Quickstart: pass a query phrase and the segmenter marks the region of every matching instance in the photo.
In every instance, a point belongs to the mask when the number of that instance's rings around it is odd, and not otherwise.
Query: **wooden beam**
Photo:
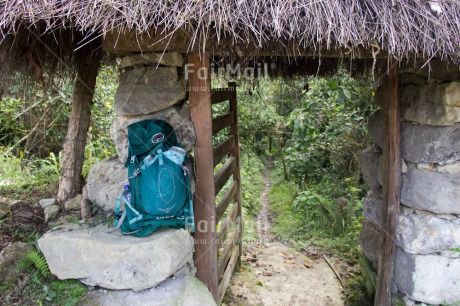
[[[233,173],[235,172],[236,166],[236,161],[235,157],[231,156],[225,163],[214,176],[215,191],[215,195],[216,195],[221,191],[225,184]]]
[[[236,181],[233,181],[230,185],[228,189],[216,208],[216,222],[217,222],[221,219],[228,207],[230,203],[234,199],[237,192],[238,185]]]
[[[401,171],[400,127],[400,110],[398,94],[398,64],[396,60],[393,60],[388,74],[383,81],[384,95],[383,100],[384,122],[384,146],[383,150],[385,170],[384,175],[382,211],[384,232],[384,239],[379,259],[379,264],[375,303],[376,306],[391,306],[391,292],[394,263],[396,228],[400,205]]]
[[[214,167],[219,164],[228,153],[230,153],[235,145],[235,139],[234,135],[230,135],[227,139],[216,147],[213,152],[213,161]]]
[[[235,137],[235,146],[233,147],[232,154],[236,160],[236,171],[234,171],[233,179],[238,183],[237,192],[235,196],[237,203],[238,201],[239,208],[238,215],[241,220],[240,225],[240,236],[239,238],[241,242],[239,245],[239,254],[243,254],[242,243],[243,224],[242,207],[241,183],[240,168],[240,157],[239,138],[238,121],[237,98],[237,84],[234,82],[230,82],[228,85],[230,90],[232,94],[230,101],[230,110],[234,115],[234,121],[230,129],[230,134]],[[238,260],[239,264],[241,262]]]
[[[205,284],[213,295],[215,300],[218,301],[217,258],[215,220],[215,200],[213,159],[212,132],[211,100],[210,96],[211,90],[210,73],[205,77],[200,76],[196,73],[190,73],[189,78],[189,99],[191,118],[194,125],[197,137],[194,149],[196,166],[196,184],[194,197],[196,230],[195,235],[195,266],[197,270],[196,277]],[[208,71],[210,66],[208,55],[202,54],[190,54],[187,61],[192,64],[197,68],[203,68]]]
[[[215,135],[222,130],[227,127],[234,123],[234,113],[230,112],[228,114],[217,117],[216,118],[212,120],[212,135]]]
[[[151,31],[139,34],[134,30],[122,30],[114,29],[106,33],[103,38],[102,49],[109,53],[119,55],[139,54],[145,52],[177,52],[185,54],[196,52],[203,52],[203,47],[208,54],[219,55],[228,55],[230,51],[238,49],[238,54],[241,57],[263,56],[274,57],[297,57],[302,56],[317,57],[342,59],[351,57],[349,50],[340,46],[334,46],[319,48],[310,48],[295,40],[272,41],[259,48],[257,42],[249,43],[244,42],[238,43],[232,36],[222,37],[218,42],[211,34],[207,39],[204,45],[197,40],[193,33],[184,28],[179,29],[174,32],[165,29],[164,27],[158,26],[156,32],[153,28]],[[368,58],[373,59],[373,55],[371,49],[366,49],[362,48],[352,55],[356,58]],[[382,51],[376,57],[386,59],[388,54]]]

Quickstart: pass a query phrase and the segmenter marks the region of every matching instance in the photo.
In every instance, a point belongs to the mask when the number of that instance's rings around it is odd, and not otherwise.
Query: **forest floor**
[[[227,290],[224,300],[224,305],[275,305],[279,306],[290,305],[344,305],[344,296],[342,287],[334,272],[326,261],[324,253],[313,247],[307,249],[305,255],[279,241],[270,232],[271,226],[269,210],[270,203],[268,196],[271,186],[269,175],[270,162],[264,174],[264,189],[260,195],[261,209],[257,217],[256,226],[258,240],[253,243],[243,243],[242,267],[234,275]],[[338,270],[347,269],[347,265],[337,258],[330,257],[327,261]]]

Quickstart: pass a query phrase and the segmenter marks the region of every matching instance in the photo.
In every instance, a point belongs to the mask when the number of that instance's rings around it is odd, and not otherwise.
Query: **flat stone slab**
[[[196,139],[196,136],[193,124],[190,117],[190,111],[188,105],[184,103],[183,105],[171,107],[153,114],[138,116],[117,116],[112,123],[110,130],[110,135],[115,144],[115,145],[120,161],[124,163],[126,161],[128,154],[128,135],[127,126],[136,122],[149,119],[154,119],[163,120],[169,123],[173,128],[176,134],[179,144],[187,151],[191,149],[195,143]]]
[[[159,64],[164,66],[168,66],[183,67],[184,63],[184,58],[183,60],[182,54],[175,52],[166,52],[164,53],[147,53],[139,54],[128,56],[123,57],[120,63],[120,68],[123,69],[130,67],[135,67],[141,65],[148,65]]]
[[[431,126],[414,124],[409,122],[401,122],[401,152],[402,158],[406,161],[414,163],[431,163],[446,164],[451,163],[460,159],[460,124],[455,124],[443,127],[437,126]],[[368,119],[368,130],[369,134],[375,143],[381,148],[383,148],[383,117],[380,110],[372,114]]]
[[[426,79],[430,78],[431,79],[440,80],[445,82],[458,81],[460,80],[460,73],[459,66],[448,62],[439,60],[437,59],[433,59],[427,64],[422,60],[415,62],[412,60],[399,70],[399,74],[412,74],[416,76],[424,77]]]
[[[420,210],[424,210],[441,214],[460,214],[460,173],[441,173],[433,171],[421,170],[412,168],[407,171],[406,176],[402,183],[401,196],[401,203],[406,206]]]
[[[108,306],[123,306],[127,305],[134,306],[213,306],[217,305],[207,287],[196,278],[189,276],[181,276],[183,277],[170,278],[154,288],[140,292],[136,292],[128,290],[115,291],[107,290],[97,290],[90,292],[88,296],[81,304],[89,306],[93,305]]]
[[[399,290],[413,300],[425,303],[437,305],[443,303],[451,304],[460,301],[460,258],[454,259],[436,255],[414,255],[404,252],[401,248],[397,248],[395,258],[394,281]]]
[[[115,230],[105,224],[92,227],[75,224],[68,224],[42,236],[38,241],[38,245],[45,257],[52,273],[60,279],[78,279],[87,285],[98,286],[109,289],[127,289],[139,291],[154,287],[176,273],[182,274],[187,272],[182,267],[189,267],[189,274],[193,269],[193,254],[194,246],[193,239],[187,231],[174,229],[161,231],[143,238],[122,235],[119,230]]]
[[[424,126],[408,123],[403,123],[401,127],[401,152],[404,160],[414,163],[433,163],[444,164],[459,160],[460,160],[460,124],[456,124],[451,126],[445,127]]]
[[[416,85],[408,85],[400,87],[401,117],[409,121],[417,122],[423,124],[438,126],[448,126],[460,122],[460,82],[449,82],[451,83]]]
[[[186,91],[183,81],[178,79],[177,67],[155,67],[149,66],[147,67],[140,67],[134,68],[125,72],[121,75],[119,87],[114,98],[114,110],[116,115],[136,115],[151,114],[167,108],[175,104],[186,97]]]
[[[396,243],[400,247],[406,252],[412,254],[427,254],[445,251],[450,251],[455,248],[460,248],[460,218],[450,215],[438,215],[417,211],[415,213],[407,215],[400,215],[397,228]]]
[[[87,184],[88,198],[92,203],[104,211],[113,212],[115,208],[117,198],[123,190],[123,186],[129,183],[128,178],[127,170],[117,157],[111,157],[103,160],[91,166],[87,179]]]

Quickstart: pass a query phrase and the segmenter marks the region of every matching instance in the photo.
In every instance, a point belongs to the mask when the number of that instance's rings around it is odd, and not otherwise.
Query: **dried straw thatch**
[[[306,51],[319,53],[332,49],[345,51],[346,56],[353,57],[362,48],[400,58],[418,57],[428,60],[434,57],[460,62],[460,0],[252,0],[56,0],[2,0],[0,4],[0,39],[18,35],[24,30],[50,36],[58,41],[59,33],[63,29],[81,32],[88,36],[82,40],[87,41],[96,34],[101,37],[115,28],[119,33],[125,30],[141,34],[163,31],[169,34],[186,31],[191,38],[189,50],[202,50],[208,40],[221,44],[248,47],[258,50],[270,49],[275,45],[282,48],[295,47],[293,51],[300,55]]]

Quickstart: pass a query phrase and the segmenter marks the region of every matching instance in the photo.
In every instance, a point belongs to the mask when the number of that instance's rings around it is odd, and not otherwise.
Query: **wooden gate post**
[[[236,82],[231,82],[228,84],[229,90],[234,90],[231,92],[230,105],[230,112],[233,112],[234,116],[234,121],[230,128],[230,134],[234,136],[236,144],[232,150],[232,154],[236,159],[236,170],[233,175],[233,179],[238,182],[237,193],[235,197],[238,202],[239,209],[238,210],[238,216],[240,217],[240,221],[239,226],[240,226],[239,243],[239,251],[240,257],[243,253],[242,240],[243,228],[242,205],[241,185],[240,166],[240,157],[239,142],[238,119],[237,94],[237,86]],[[238,261],[238,265],[242,264],[240,263],[241,256]]]
[[[394,59],[389,71],[383,82],[384,92],[383,102],[384,122],[384,145],[383,152],[385,169],[383,186],[382,213],[384,238],[379,259],[379,264],[375,302],[375,306],[391,306],[391,292],[394,261],[397,218],[399,213],[400,202],[401,170],[400,131],[400,111],[398,93],[398,64]]]
[[[210,68],[209,57],[205,54],[189,54],[188,59],[189,101],[191,117],[197,137],[194,149],[196,168],[196,183],[194,200],[196,229],[195,236],[195,265],[197,270],[196,277],[205,284],[213,295],[214,299],[218,301],[217,257],[216,241],[214,172],[213,159],[212,132],[211,95]]]

